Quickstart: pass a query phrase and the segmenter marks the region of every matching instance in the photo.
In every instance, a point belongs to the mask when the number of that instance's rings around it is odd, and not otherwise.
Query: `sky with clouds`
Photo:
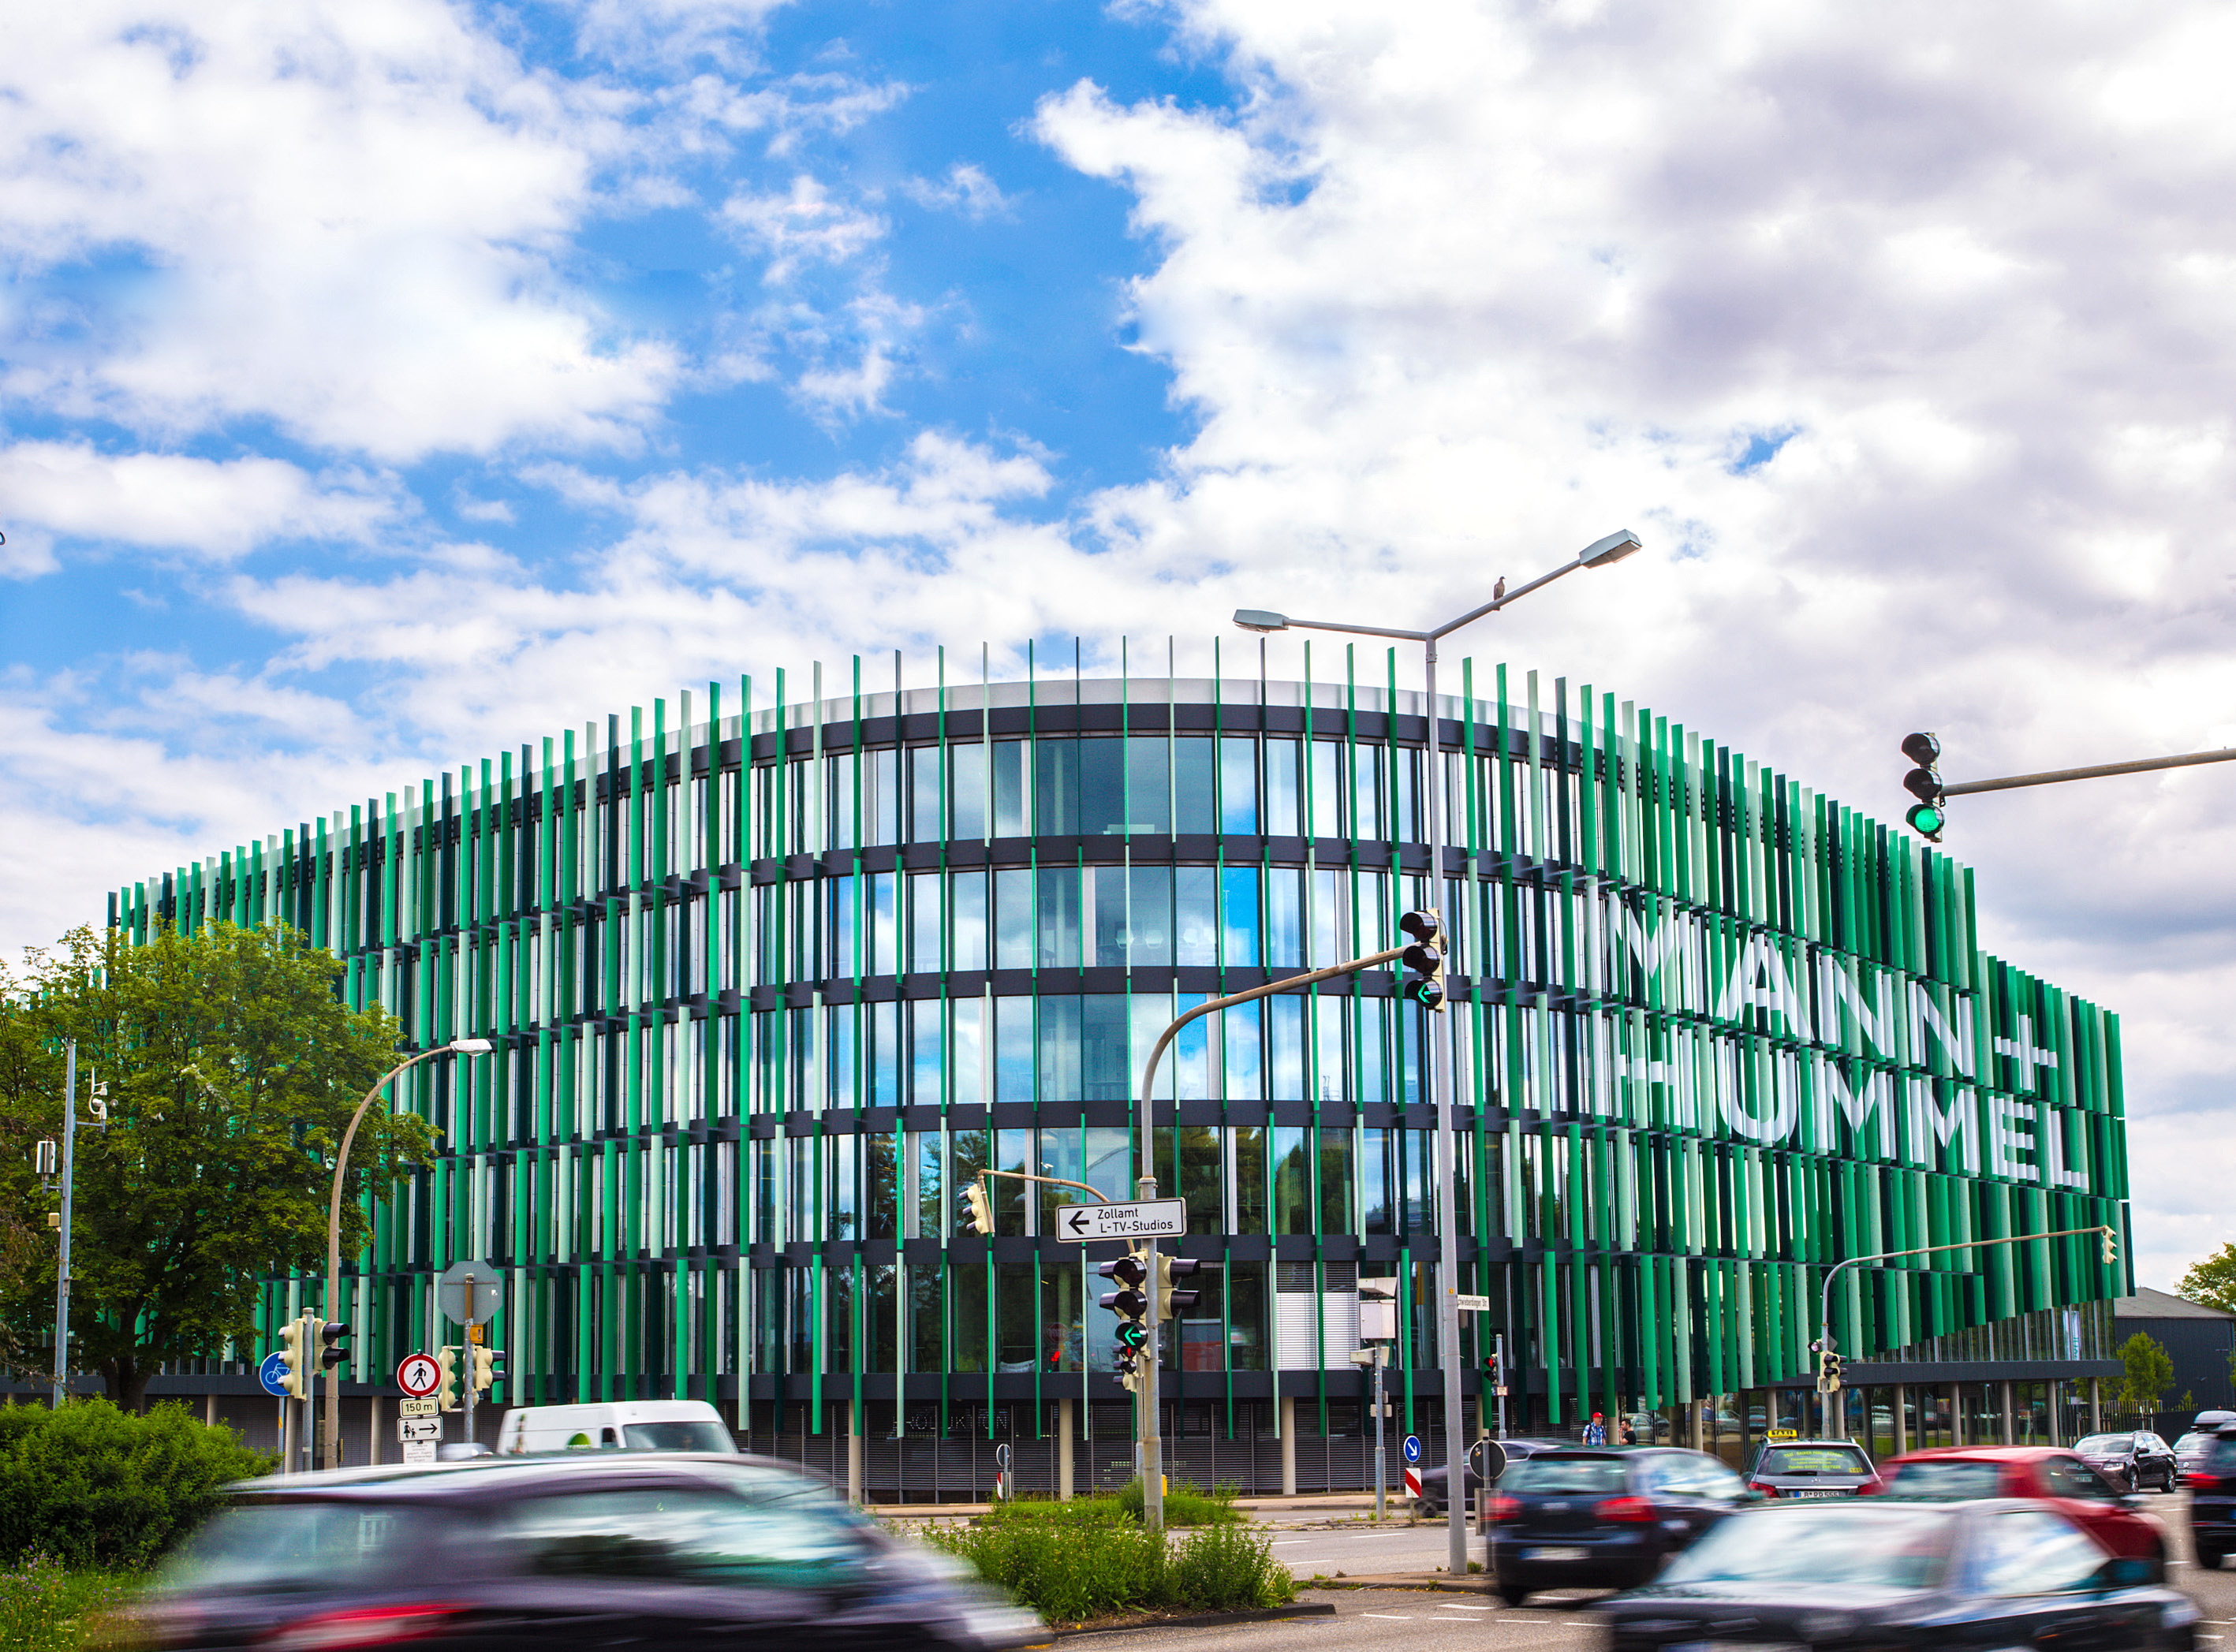
[[[0,936],[9,952],[99,913],[102,891],[308,815],[679,687],[900,648],[925,679],[936,646],[1012,663],[1028,638],[1108,659],[1123,635],[1200,669],[1236,605],[1430,619],[1628,525],[1649,554],[1549,589],[1463,639],[1470,653],[1615,689],[1858,806],[1898,816],[1901,733],[1937,728],[1954,778],[2236,744],[2231,372],[2236,366],[2236,132],[2222,109],[2236,15],[2209,4],[1642,3],[1126,0],[1101,10],[1031,0],[604,0],[482,6],[425,0],[86,0],[0,17]],[[1959,802],[1949,848],[1976,866],[1990,948],[2122,1013],[2142,1281],[2161,1286],[2232,1231],[2236,768]]]

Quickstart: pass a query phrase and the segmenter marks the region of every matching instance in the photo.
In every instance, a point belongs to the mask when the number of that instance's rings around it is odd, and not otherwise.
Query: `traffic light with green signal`
[[[1411,939],[1398,960],[1408,974],[1399,988],[1401,997],[1432,1011],[1442,1012],[1444,1007],[1444,973],[1446,959],[1446,942],[1439,913],[1433,908],[1408,911],[1400,921],[1400,929]]]
[[[1154,1355],[1148,1348],[1148,1334],[1145,1321],[1149,1308],[1148,1291],[1154,1271],[1148,1256],[1138,1249],[1131,1249],[1123,1255],[1097,1265],[1097,1273],[1120,1287],[1098,1297],[1099,1305],[1114,1312],[1117,1317],[1115,1362],[1125,1387],[1134,1389],[1141,1377],[1142,1362]]]
[[[1904,777],[1904,788],[1919,801],[1907,811],[1906,823],[1930,842],[1939,842],[1945,821],[1945,787],[1936,765],[1942,751],[1940,744],[1934,733],[1919,731],[1908,734],[1901,743],[1901,751],[1916,765]]]

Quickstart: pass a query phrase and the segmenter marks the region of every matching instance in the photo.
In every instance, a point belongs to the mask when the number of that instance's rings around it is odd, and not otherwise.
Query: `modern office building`
[[[1433,895],[1423,836],[1430,724],[1384,661],[1337,677],[1062,677],[878,692],[781,675],[657,702],[283,831],[116,895],[115,925],[290,922],[346,960],[349,998],[393,1014],[410,1048],[486,1035],[495,1053],[428,1061],[401,1088],[440,1132],[443,1157],[380,1207],[341,1308],[358,1326],[348,1458],[362,1461],[401,1354],[461,1337],[436,1316],[431,1282],[455,1258],[502,1270],[507,1402],[699,1395],[720,1405],[745,1439],[892,1495],[983,1493],[1003,1444],[1026,1489],[1128,1474],[1131,1429],[1093,1262],[1054,1232],[1069,1190],[996,1180],[996,1235],[958,1232],[957,1189],[984,1168],[1071,1178],[1123,1197],[1137,1177],[1135,1090],[1146,1047],[1180,1006],[1394,943],[1404,909],[1439,905],[1456,939],[1446,1015],[1399,1003],[1387,971],[1270,999],[1194,1026],[1159,1078],[1156,1177],[1189,1211],[1182,1252],[1217,1264],[1164,1349],[1168,1461],[1200,1480],[1357,1485],[1371,1448],[1356,1351],[1361,1288],[1395,1295],[1391,1431],[1439,1439],[1435,1121],[1423,1087],[1427,1039],[1453,1038],[1462,1290],[1490,1299],[1463,1329],[1470,1434],[1500,1420],[1489,1356],[1503,1341],[1509,1432],[1568,1431],[1595,1409],[1737,1456],[1768,1429],[1799,1426],[1823,1269],[1842,1257],[2127,1221],[2119,1034],[2114,1016],[1978,950],[1966,868],[1701,736],[1591,689],[1468,672],[1435,726],[1451,845]],[[2110,1302],[2129,1282],[2085,1237],[1963,1250],[1852,1271],[1835,1303],[1850,1432],[1895,1442],[2069,1432],[2109,1364]],[[257,1347],[158,1381],[270,1433],[272,1401],[252,1399]],[[323,1285],[272,1281],[273,1325]]]

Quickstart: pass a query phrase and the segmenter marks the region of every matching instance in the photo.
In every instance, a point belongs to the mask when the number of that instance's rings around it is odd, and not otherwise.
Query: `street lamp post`
[[[386,1086],[412,1065],[442,1053],[478,1054],[490,1052],[493,1046],[489,1039],[459,1038],[414,1055],[390,1070],[371,1087],[357,1107],[339,1145],[330,1198],[326,1308],[329,1316],[341,1313],[339,1288],[340,1266],[339,1222],[346,1170],[355,1135],[366,1111]],[[326,1406],[319,1452],[319,1466],[329,1468],[339,1467],[340,1367],[339,1363],[326,1367]],[[308,1360],[312,1340],[306,1338],[303,1358]]]
[[[1437,644],[1441,639],[1577,569],[1608,567],[1642,548],[1640,538],[1628,528],[1597,540],[1570,560],[1508,593],[1501,580],[1491,600],[1430,630],[1403,630],[1340,622],[1296,620],[1275,612],[1243,609],[1233,616],[1238,626],[1260,633],[1294,629],[1323,630],[1419,642],[1424,646],[1428,766],[1429,906],[1442,910],[1444,877],[1440,724],[1437,682]],[[1438,1218],[1441,1230],[1438,1322],[1444,1390],[1448,1487],[1463,1488],[1465,1446],[1461,1430],[1463,1404],[1457,1287],[1458,1278],[1450,1033],[1430,1035],[1430,1096],[1437,1114]],[[1468,1564],[1465,1499],[1456,1491],[1448,1499],[1449,1571],[1463,1576]]]

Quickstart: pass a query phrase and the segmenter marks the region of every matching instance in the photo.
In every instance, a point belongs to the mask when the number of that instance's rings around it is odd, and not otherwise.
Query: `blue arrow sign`
[[[285,1397],[286,1355],[281,1352],[275,1351],[267,1356],[260,1367],[259,1376],[262,1386],[266,1393],[276,1397]]]
[[[1403,1441],[1403,1452],[1405,1461],[1410,1464],[1417,1464],[1421,1460],[1422,1452],[1421,1443],[1418,1437],[1408,1434]]]

